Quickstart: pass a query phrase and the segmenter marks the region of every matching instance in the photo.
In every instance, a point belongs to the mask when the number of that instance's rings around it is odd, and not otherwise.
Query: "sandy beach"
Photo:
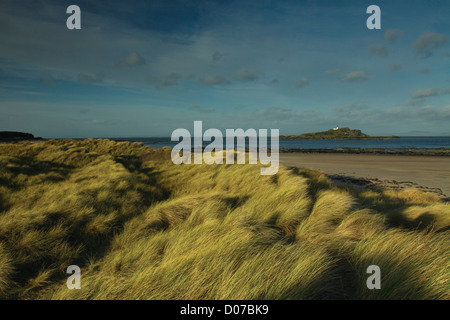
[[[363,154],[301,153],[280,153],[280,163],[287,166],[301,167],[321,170],[332,178],[337,180],[355,182],[352,178],[361,178],[369,183],[377,184],[392,188],[414,187],[439,194],[443,198],[450,198],[450,157],[428,156],[418,156]]]

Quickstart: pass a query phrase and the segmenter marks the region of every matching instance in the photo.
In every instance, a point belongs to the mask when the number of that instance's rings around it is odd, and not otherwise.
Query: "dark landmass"
[[[353,130],[349,128],[340,128],[336,130],[332,129],[327,131],[319,132],[306,133],[299,135],[295,135],[281,136],[278,138],[287,140],[291,139],[295,140],[296,139],[325,140],[378,140],[397,139],[400,137],[394,136],[370,136],[361,132],[361,130]]]
[[[34,137],[34,135],[29,133],[18,132],[10,131],[0,131],[0,142],[8,142],[23,141],[27,141],[32,140],[30,141],[39,140],[43,140],[43,138],[39,137]]]

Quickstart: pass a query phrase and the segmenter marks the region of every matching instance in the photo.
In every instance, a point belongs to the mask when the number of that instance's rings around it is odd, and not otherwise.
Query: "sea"
[[[402,136],[397,139],[381,140],[279,140],[279,147],[283,149],[325,149],[348,148],[375,149],[409,149],[413,148],[420,149],[429,149],[450,148],[450,136]],[[108,138],[114,140],[136,142],[140,142],[147,146],[155,148],[169,147],[173,147],[179,143],[178,141],[171,141],[171,137],[136,137],[134,138]],[[204,140],[203,147],[208,146],[211,142]],[[270,139],[268,139],[268,144],[270,147]],[[246,144],[248,147],[248,142],[246,138]],[[223,144],[225,148],[225,138]]]

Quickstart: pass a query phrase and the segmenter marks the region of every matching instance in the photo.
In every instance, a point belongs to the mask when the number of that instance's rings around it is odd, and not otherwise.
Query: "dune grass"
[[[4,299],[450,299],[450,204],[441,202],[436,196],[413,189],[399,191],[371,190],[360,191],[334,185],[322,172],[282,167],[275,176],[261,176],[259,165],[174,165],[170,160],[170,149],[154,149],[134,143],[87,139],[83,141],[73,140],[52,140],[33,144],[21,143],[0,145],[0,297]],[[66,286],[67,275],[65,271],[70,264],[81,267],[81,290],[69,290]],[[381,290],[370,290],[366,287],[367,267],[374,264],[381,268]]]

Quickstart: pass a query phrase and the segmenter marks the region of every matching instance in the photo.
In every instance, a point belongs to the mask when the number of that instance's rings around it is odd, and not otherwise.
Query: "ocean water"
[[[375,149],[395,149],[416,148],[421,149],[428,148],[432,149],[445,148],[450,148],[450,136],[420,137],[405,136],[398,139],[382,140],[279,140],[279,144],[280,148],[287,148],[318,149],[352,148]],[[141,142],[145,145],[155,148],[161,148],[166,146],[173,147],[178,144],[178,141],[171,141],[170,137],[150,137],[146,138],[112,138],[110,139],[137,142]],[[203,142],[203,147],[207,146],[210,142]],[[268,144],[270,147],[270,138]],[[223,144],[225,148],[225,140]]]

